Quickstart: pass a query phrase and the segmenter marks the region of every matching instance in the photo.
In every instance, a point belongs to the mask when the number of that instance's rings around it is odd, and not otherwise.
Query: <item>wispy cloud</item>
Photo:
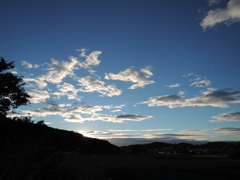
[[[216,25],[216,24],[223,23],[227,25],[240,21],[240,0],[230,0],[228,3],[226,8],[220,8],[212,10],[211,10],[208,12],[206,17],[204,18],[200,24],[205,31],[208,28],[210,28]],[[210,1],[211,3],[215,2],[217,1]]]
[[[180,87],[182,85],[178,83],[171,85],[166,85],[166,87],[175,88],[176,87]]]
[[[210,122],[215,122],[228,121],[232,121],[239,122],[240,120],[240,112],[227,112],[229,113],[225,113],[215,116],[211,117],[215,119],[216,120],[210,120]]]
[[[137,114],[138,115],[130,115],[132,114],[122,115],[114,116],[107,114],[94,113],[94,114],[88,117],[79,119],[72,119],[66,118],[65,121],[70,122],[81,123],[85,121],[97,121],[97,120],[110,122],[119,123],[123,123],[125,121],[141,121],[150,118],[154,117],[152,116],[145,116]]]
[[[208,0],[209,6],[212,6],[221,2],[221,0]]]
[[[202,85],[209,86],[211,85],[211,81],[206,79],[202,80],[198,80],[193,82],[190,86],[201,87],[205,87]]]
[[[129,82],[136,83],[134,84],[127,89],[135,89],[141,87],[145,87],[146,85],[155,83],[155,82],[151,80],[146,80],[153,75],[151,71],[151,67],[149,66],[145,68],[140,70],[140,72],[135,70],[131,68],[129,68],[125,70],[118,73],[119,74],[107,73],[105,75],[105,79],[113,80],[117,80]]]
[[[227,90],[209,90],[211,91],[206,91],[202,92],[203,96],[187,99],[181,96],[175,95],[167,95],[155,97],[150,98],[148,101],[142,102],[139,104],[148,104],[148,106],[166,106],[170,108],[182,107],[193,106],[207,106],[220,107],[225,108],[223,107],[228,107],[227,103],[240,103],[240,91],[230,92],[225,91]]]

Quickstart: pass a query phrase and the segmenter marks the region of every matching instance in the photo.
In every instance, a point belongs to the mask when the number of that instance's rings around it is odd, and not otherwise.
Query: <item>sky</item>
[[[239,81],[240,73],[240,0],[101,0],[89,0],[85,1],[73,0],[1,0],[0,23],[0,55],[7,61],[15,61],[15,68],[10,72],[22,77],[26,83],[24,87],[31,97],[31,104],[19,107],[13,115],[10,111],[8,117],[31,116],[34,121],[44,120],[48,126],[77,132],[89,137],[104,139],[118,146],[156,142],[167,142],[172,143],[185,142],[198,143],[210,141],[240,141],[240,85]]]

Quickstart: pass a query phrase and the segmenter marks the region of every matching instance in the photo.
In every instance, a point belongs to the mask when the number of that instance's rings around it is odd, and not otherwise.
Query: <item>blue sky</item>
[[[117,145],[122,145],[160,141],[164,142],[233,141],[240,140],[240,86],[239,82],[240,50],[240,0],[160,0],[90,0],[86,1],[68,0],[35,0],[31,1],[3,0],[1,4],[0,56],[4,57],[7,61],[15,61],[15,68],[12,72],[20,76],[24,76],[25,88],[32,97],[30,105],[20,107],[15,115],[9,113],[9,116],[18,116],[31,115],[34,120],[44,120],[51,127],[75,131],[90,137],[105,139]]]

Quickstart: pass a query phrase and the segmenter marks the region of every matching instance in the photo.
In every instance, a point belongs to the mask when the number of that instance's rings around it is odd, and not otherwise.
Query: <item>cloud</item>
[[[142,132],[156,131],[169,131],[174,129],[146,129],[144,130],[110,130],[108,131],[117,132],[135,132],[133,131]]]
[[[166,85],[166,87],[175,88],[176,87],[180,87],[182,85],[178,83],[176,84],[170,85]]]
[[[30,63],[27,62],[27,61],[23,61],[21,62],[23,66],[27,66],[25,67],[29,69],[35,68],[39,68],[40,66],[41,65],[34,64],[34,65]]]
[[[195,74],[192,72],[190,73],[188,73],[187,75],[183,75],[181,76],[185,77],[193,76]]]
[[[79,62],[79,66],[83,68],[88,69],[92,67],[90,66],[98,66],[101,62],[98,58],[99,55],[103,53],[100,51],[94,51],[88,55],[86,55],[86,49],[83,49],[79,50],[79,49],[76,51],[81,51],[82,53],[78,56],[86,58],[85,61]]]
[[[78,69],[77,66],[79,62],[76,57],[70,57],[70,62],[64,61],[58,61],[54,59],[51,60],[52,62],[53,63],[49,64],[50,68],[46,70],[48,70],[48,71],[47,75],[44,75],[40,78],[44,78],[47,81],[52,83],[57,84],[61,83],[64,78],[68,76],[74,76],[74,70]]]
[[[115,96],[119,96],[122,92],[121,90],[116,88],[116,86],[112,85],[105,85],[105,82],[101,81],[98,79],[92,76],[88,76],[83,78],[78,78],[78,82],[81,84],[77,84],[83,88],[78,89],[79,91],[84,92],[97,92],[103,95],[100,96],[108,96],[110,97]]]
[[[36,87],[42,89],[46,87],[47,87],[48,84],[46,82],[45,83],[43,79],[39,77],[40,78],[25,78],[23,79],[27,84],[28,87]],[[27,82],[35,82],[36,84],[35,85]]]
[[[46,101],[46,99],[50,98],[50,96],[48,92],[46,91],[35,90],[31,90],[31,91],[26,92],[30,95],[31,98],[30,99],[31,104],[32,103],[45,103]]]
[[[52,93],[53,95],[62,96],[67,96],[69,100],[70,99],[74,99],[80,101],[81,101],[81,100],[78,95],[78,91],[72,84],[68,83],[64,83],[60,85],[56,85],[58,86],[55,88],[60,89],[58,90],[62,92],[56,92]]]
[[[221,128],[217,128],[209,130],[207,131],[223,131],[226,132],[224,131],[231,132],[240,132],[240,127],[225,127]]]
[[[175,95],[167,95],[155,97],[150,98],[149,101],[142,102],[139,104],[148,104],[148,106],[166,106],[170,108],[182,107],[193,106],[206,106],[221,107],[223,108],[228,107],[227,103],[240,103],[240,91],[231,92],[227,92],[226,90],[212,90],[208,91],[202,92],[203,96],[187,99],[181,96]]]
[[[117,80],[129,82],[136,83],[127,89],[135,89],[141,87],[145,87],[146,85],[155,83],[155,82],[151,80],[152,81],[146,80],[153,75],[151,71],[151,67],[149,66],[145,68],[140,70],[140,72],[137,71],[131,68],[129,68],[125,70],[118,73],[119,74],[107,73],[105,75],[105,79],[113,80]]]
[[[202,80],[193,82],[190,86],[200,87],[204,87],[203,84],[206,86],[210,86],[211,85],[211,81],[206,79],[204,80]],[[196,79],[199,80],[199,79],[200,78]]]
[[[209,6],[212,6],[221,2],[221,0],[208,0]]]
[[[138,115],[139,114],[135,115],[126,115],[114,116],[106,114],[95,113],[91,116],[80,119],[82,120],[75,119],[77,120],[69,120],[68,118],[64,120],[68,122],[82,123],[84,121],[97,121],[97,120],[110,122],[119,123],[123,123],[125,121],[140,121],[150,118],[152,118],[152,116],[148,116]]]
[[[226,8],[219,8],[214,10],[210,10],[207,14],[207,15],[202,21],[200,24],[205,31],[208,28],[210,28],[216,25],[216,24],[223,23],[227,25],[240,21],[240,0],[230,0],[228,3]]]
[[[210,122],[215,122],[228,121],[232,121],[239,122],[240,120],[240,112],[227,112],[229,113],[225,113],[215,116],[211,117],[215,119],[216,120],[210,120]]]

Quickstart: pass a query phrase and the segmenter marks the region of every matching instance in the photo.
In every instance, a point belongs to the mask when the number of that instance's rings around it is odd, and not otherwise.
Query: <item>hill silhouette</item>
[[[43,121],[35,123],[28,118],[18,119],[13,120],[6,118],[1,118],[0,123],[0,179],[19,179],[17,180],[25,179],[42,179],[74,179],[64,166],[61,164],[64,154],[69,153],[85,153],[89,154],[94,153],[94,154],[107,153],[115,153],[119,152],[119,148],[105,140],[103,140],[85,137],[81,134],[70,131],[57,129],[46,126]]]

